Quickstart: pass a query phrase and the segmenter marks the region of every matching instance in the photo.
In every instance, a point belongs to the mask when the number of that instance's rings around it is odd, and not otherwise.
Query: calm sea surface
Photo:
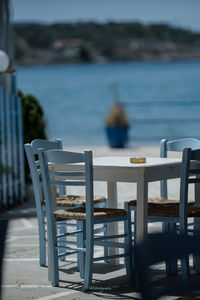
[[[62,138],[65,145],[105,145],[107,143],[104,131],[104,120],[110,109],[113,101],[113,96],[109,86],[114,83],[118,83],[119,99],[122,103],[123,101],[131,126],[129,134],[130,138],[130,144],[148,142],[146,143],[158,142],[162,137],[171,138],[193,136],[200,139],[200,62],[153,62],[149,63],[143,62],[137,63],[88,64],[73,65],[69,64],[40,66],[19,67],[17,77],[18,87],[25,93],[32,93],[38,98],[43,108],[47,125],[48,137],[51,139],[57,137]]]

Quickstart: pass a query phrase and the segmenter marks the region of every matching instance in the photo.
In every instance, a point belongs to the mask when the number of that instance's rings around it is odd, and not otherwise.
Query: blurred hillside
[[[75,63],[82,62],[98,62],[96,63],[119,61],[159,61],[182,60],[200,59],[200,34],[178,28],[174,28],[164,24],[156,25],[144,25],[137,23],[114,23],[100,24],[89,22],[90,23],[60,24],[47,25],[37,24],[15,24],[14,28],[15,40],[15,48],[16,64],[62,63],[67,62]]]

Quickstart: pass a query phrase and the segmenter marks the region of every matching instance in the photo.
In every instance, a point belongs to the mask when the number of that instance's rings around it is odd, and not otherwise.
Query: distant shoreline
[[[56,63],[52,62],[46,63],[39,62],[29,63],[21,63],[15,62],[15,66],[18,67],[30,67],[45,66],[49,66],[68,65],[72,66],[83,65],[102,65],[121,64],[132,64],[146,63],[150,63],[148,64],[155,63],[178,63],[185,63],[200,62],[200,58],[196,59],[190,59],[182,60],[184,59],[171,60],[165,61],[167,60],[162,60],[136,61],[116,61],[100,63],[96,62],[79,62],[75,63],[69,62],[62,62]]]
[[[192,60],[200,60],[200,33],[193,32],[189,30],[174,27],[164,24],[143,24],[135,22],[118,23],[110,22],[102,24],[90,22],[78,23],[61,23],[49,25],[24,23],[15,24],[14,28],[15,46],[15,58],[17,65],[68,63],[95,63],[102,64],[116,62],[134,62]]]

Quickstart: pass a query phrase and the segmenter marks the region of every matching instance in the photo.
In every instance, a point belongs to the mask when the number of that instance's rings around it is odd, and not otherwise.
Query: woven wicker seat
[[[68,206],[74,207],[78,204],[80,204],[85,205],[86,201],[85,197],[84,196],[72,195],[61,195],[63,196],[58,196],[56,199],[56,205],[59,206],[63,206],[70,207]],[[94,201],[93,199],[94,204],[96,204],[104,202],[106,200],[105,197],[101,196],[94,196]],[[45,199],[42,203],[42,205],[45,205]]]
[[[58,210],[54,212],[54,215],[58,218],[66,219],[68,220],[72,219],[75,220],[82,221],[86,220],[86,208],[84,207],[77,207],[79,208],[75,208],[66,210]],[[123,209],[102,208],[94,208],[94,219],[102,219],[112,217],[126,216],[126,211]]]
[[[148,201],[148,207],[151,208],[151,207],[162,208],[162,210],[164,206],[169,207],[167,206],[172,206],[179,207],[179,200],[172,200],[156,197],[152,198],[149,198]],[[137,205],[137,201],[135,200],[131,200],[129,203],[130,206],[135,206]],[[194,200],[188,200],[188,203],[190,206],[194,204],[195,203]]]
[[[153,198],[149,198],[148,201],[148,214],[149,216],[168,217],[175,217],[179,218],[179,203],[181,203],[177,200],[170,200],[162,198],[158,198],[157,197]],[[194,207],[194,201],[192,200],[188,200],[189,209],[188,212],[188,217],[191,217],[200,216],[200,207]],[[135,207],[137,206],[137,202],[136,200],[132,200],[129,202],[129,206],[133,206]]]
[[[152,207],[154,206],[148,207],[148,215],[151,216],[169,217],[178,218],[180,217],[179,210],[179,205],[172,205],[168,204],[170,205],[159,207]],[[192,206],[188,207],[188,217],[200,217],[200,207],[190,207]]]

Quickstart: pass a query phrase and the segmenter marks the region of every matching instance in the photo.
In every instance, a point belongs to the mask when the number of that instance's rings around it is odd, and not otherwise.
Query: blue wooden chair
[[[179,233],[187,235],[188,232],[197,234],[199,233],[188,228],[188,218],[193,218],[200,217],[200,208],[194,205],[190,205],[188,201],[188,185],[198,183],[200,182],[200,178],[198,177],[200,174],[200,166],[194,170],[190,166],[190,162],[195,160],[200,161],[200,148],[195,150],[191,150],[191,148],[186,148],[183,150],[181,170],[180,195],[180,201],[178,205],[170,204],[164,205],[161,207],[156,205],[152,206],[149,205],[148,210],[148,215],[158,220],[170,222],[173,224],[179,224]],[[190,257],[186,256],[182,258],[181,265],[182,276],[184,280],[188,279],[189,273],[189,258]]]
[[[80,257],[80,275],[84,280],[84,289],[87,290],[91,288],[92,282],[93,264],[95,261],[125,257],[126,270],[129,280],[131,279],[132,262],[131,255],[131,249],[132,245],[131,238],[131,231],[128,222],[127,212],[123,209],[101,208],[94,207],[93,184],[93,172],[92,151],[87,151],[80,153],[70,152],[59,150],[51,150],[44,152],[42,149],[38,151],[44,188],[47,210],[48,228],[50,255],[51,282],[53,286],[59,286],[59,278],[58,257],[72,254],[78,252]],[[69,186],[82,186],[85,193],[86,201],[85,206],[62,210],[55,210],[55,201],[53,197],[53,191],[52,187],[60,185]],[[65,247],[67,251],[62,254],[58,254],[58,249],[63,247],[59,240],[61,236],[57,233],[56,222],[58,220],[76,220],[81,224],[77,231],[78,237],[78,247]],[[95,226],[93,225],[124,221],[124,234],[112,236],[108,236],[95,237]],[[120,248],[124,249],[124,253],[110,256],[94,257],[94,245]],[[83,166],[83,171],[67,171],[65,166],[81,162]],[[119,238],[125,240],[122,242],[112,241]],[[59,170],[56,170],[56,165],[59,165]],[[71,234],[66,232],[66,235]]]
[[[172,207],[176,208],[179,204],[179,199],[176,200],[168,199],[167,180],[160,182],[160,193],[161,197],[151,198],[148,199],[148,210],[149,222],[162,222],[163,226],[163,232],[176,232],[177,228],[176,222],[172,222],[170,217],[169,223],[167,216],[163,216],[163,211],[167,209]],[[200,141],[196,139],[190,138],[181,139],[169,141],[165,139],[161,140],[160,149],[160,157],[167,157],[169,151],[182,152],[186,148],[190,148],[194,150],[200,148]],[[133,200],[125,204],[125,209],[129,211],[134,211],[134,222],[131,223],[134,224],[134,238],[135,240],[136,224],[136,209],[137,201]],[[168,275],[175,275],[177,272],[177,266],[176,261],[166,262],[166,271]],[[188,203],[189,205],[193,205],[194,201],[189,200]],[[157,211],[155,216],[154,211]],[[158,216],[158,211],[160,212]]]
[[[47,242],[46,233],[46,218],[45,220],[46,212],[46,208],[44,195],[42,186],[41,177],[40,166],[38,158],[38,149],[43,148],[44,150],[59,149],[63,148],[61,139],[56,139],[53,141],[44,140],[40,139],[36,139],[31,142],[24,145],[30,170],[33,186],[36,208],[37,212],[38,228],[39,235],[40,257],[40,265],[45,267],[46,263],[46,240]],[[74,207],[77,205],[85,205],[85,197],[80,196],[76,195],[66,195],[66,189],[62,186],[58,186],[58,195],[56,201],[57,208],[68,207]],[[105,208],[107,205],[107,199],[102,196],[95,196],[94,201],[95,205],[103,205]],[[108,229],[106,224],[99,230],[106,233]],[[73,226],[78,226],[75,224],[68,223],[68,227]],[[105,247],[106,254],[108,250]],[[67,242],[70,243],[74,243],[73,241]]]

